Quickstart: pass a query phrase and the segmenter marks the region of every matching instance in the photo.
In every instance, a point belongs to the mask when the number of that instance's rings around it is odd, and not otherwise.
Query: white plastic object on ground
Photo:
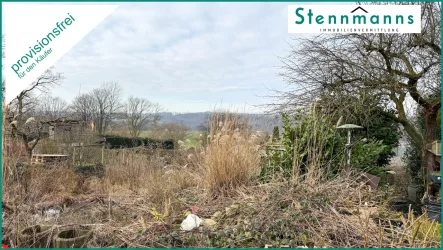
[[[200,226],[200,224],[204,221],[197,216],[198,215],[193,214],[189,214],[186,218],[181,224],[181,229],[187,231],[189,231]]]

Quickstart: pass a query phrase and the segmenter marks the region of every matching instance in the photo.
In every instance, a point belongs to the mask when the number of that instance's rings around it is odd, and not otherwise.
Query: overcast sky
[[[281,64],[278,57],[287,55],[295,34],[288,34],[287,27],[288,18],[287,13],[288,3],[266,3],[255,2],[251,3],[80,3],[84,4],[119,4],[118,8],[84,38],[55,64],[55,71],[62,72],[65,77],[62,85],[53,89],[52,94],[71,102],[77,94],[88,92],[106,82],[113,81],[119,82],[124,87],[124,99],[131,95],[146,98],[163,106],[168,112],[193,112],[210,111],[219,106],[250,112],[258,112],[256,105],[270,103],[272,99],[265,97],[272,94],[271,90],[285,90],[287,86],[278,75]],[[44,5],[51,4],[74,4],[72,3],[39,3]],[[25,3],[7,3],[11,4],[27,4]]]
[[[63,73],[66,78],[61,86],[54,89],[53,94],[70,101],[79,93],[87,92],[107,81],[118,81],[124,88],[125,97],[132,95],[142,97],[161,104],[166,110],[174,112],[196,112],[213,110],[214,105],[244,110],[255,111],[253,105],[269,103],[270,99],[263,97],[270,94],[269,89],[284,89],[286,84],[277,75],[280,63],[278,57],[287,55],[292,35],[287,32],[287,3],[120,3],[118,8],[59,61],[55,65],[56,70]]]

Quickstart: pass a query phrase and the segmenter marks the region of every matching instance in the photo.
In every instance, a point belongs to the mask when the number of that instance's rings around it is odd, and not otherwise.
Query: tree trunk
[[[428,172],[428,157],[430,157],[431,153],[427,151],[429,142],[430,143],[436,140],[440,140],[441,136],[441,129],[437,121],[437,116],[438,108],[430,108],[425,110],[425,125],[426,125],[423,138],[424,144],[422,148],[422,174],[424,178],[425,191],[428,196],[428,189],[427,185],[429,181],[428,178],[429,173]]]
[[[33,148],[29,146],[27,137],[26,136],[22,136],[23,143],[24,143],[28,158],[29,161],[31,161],[32,156]]]
[[[425,145],[432,142],[436,140],[440,140],[441,136],[441,129],[437,122],[437,115],[438,109],[432,108],[429,109],[425,111],[426,128],[424,137],[424,141]]]
[[[32,149],[31,149],[27,147],[26,149],[29,161],[31,161],[32,155]]]

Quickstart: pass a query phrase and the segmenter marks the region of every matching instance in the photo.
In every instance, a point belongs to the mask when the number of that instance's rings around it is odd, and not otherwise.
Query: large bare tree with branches
[[[149,101],[145,99],[141,98],[134,97],[130,96],[124,106],[125,110],[125,120],[129,130],[131,136],[135,137],[139,136],[143,128],[147,126],[152,123],[153,124],[159,119],[160,105]]]
[[[116,82],[108,82],[103,84],[98,88],[94,89],[89,93],[78,95],[74,100],[71,106],[71,109],[76,117],[86,122],[93,121],[96,129],[99,134],[104,134],[111,122],[121,110],[123,106],[121,101],[122,87]]]
[[[47,120],[41,119],[37,119],[34,117],[35,113],[34,112],[36,107],[35,92],[43,93],[48,91],[49,88],[53,86],[58,85],[63,78],[61,74],[55,73],[50,69],[46,71],[32,83],[30,87],[20,92],[18,96],[12,100],[10,104],[7,105],[6,114],[6,119],[11,127],[13,135],[21,138],[29,158],[32,156],[33,150],[40,140],[43,138],[47,131],[44,132],[45,124],[49,124],[61,118],[50,118]]]
[[[116,82],[109,82],[102,84],[101,88],[94,89],[90,95],[94,101],[94,119],[95,125],[99,134],[103,134],[109,126],[112,120],[121,109],[122,108],[121,97],[123,91],[120,85]]]
[[[422,34],[343,34],[321,35],[313,37],[297,39],[289,56],[282,58],[283,68],[281,75],[292,88],[291,91],[279,93],[279,98],[284,101],[278,104],[279,110],[288,110],[309,104],[318,99],[328,99],[325,103],[342,105],[344,111],[350,109],[346,101],[350,98],[359,100],[363,98],[360,109],[367,110],[376,110],[401,124],[408,135],[419,145],[438,138],[440,129],[437,123],[437,113],[441,106],[440,98],[441,84],[441,7],[440,3],[422,3]],[[424,136],[415,128],[408,115],[408,103],[420,106],[426,112],[426,126],[427,130]]]
[[[80,120],[85,122],[89,122],[93,120],[94,119],[95,107],[94,101],[93,97],[89,94],[81,94],[77,96],[76,96],[72,103],[70,107],[70,110],[76,118]]]
[[[42,117],[46,119],[55,119],[68,116],[68,103],[64,100],[59,97],[55,97],[48,94],[47,94],[38,98],[38,102],[36,110],[36,116],[38,116]]]

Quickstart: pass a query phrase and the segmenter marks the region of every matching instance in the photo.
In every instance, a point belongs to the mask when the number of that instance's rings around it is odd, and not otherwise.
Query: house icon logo
[[[353,13],[357,11],[360,10],[366,13],[368,13],[368,11],[367,11],[360,6],[356,8],[352,11],[350,12]]]

